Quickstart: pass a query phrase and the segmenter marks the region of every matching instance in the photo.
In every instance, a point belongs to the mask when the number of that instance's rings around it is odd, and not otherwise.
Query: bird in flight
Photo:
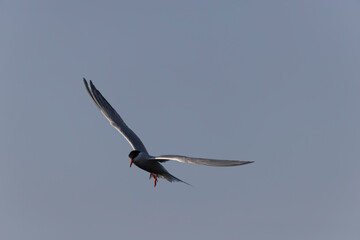
[[[190,163],[211,166],[216,166],[220,167],[229,166],[237,166],[252,163],[252,161],[224,160],[188,157],[179,155],[166,155],[154,156],[150,155],[139,137],[128,127],[120,116],[109,103],[95,87],[90,79],[90,85],[84,77],[83,79],[86,89],[91,97],[102,113],[108,120],[113,127],[122,134],[134,149],[129,153],[130,163],[130,167],[134,164],[140,168],[150,173],[150,179],[154,177],[154,188],[157,184],[159,176],[171,182],[182,182],[188,185],[191,185],[172,175],[165,169],[161,163],[168,161],[176,161],[186,163]]]

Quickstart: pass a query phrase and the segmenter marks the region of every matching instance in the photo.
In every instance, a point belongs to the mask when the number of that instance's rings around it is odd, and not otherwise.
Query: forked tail
[[[162,173],[160,176],[160,174],[158,175],[170,182],[181,182],[190,186],[193,186],[188,183],[179,179],[167,172],[166,173]]]

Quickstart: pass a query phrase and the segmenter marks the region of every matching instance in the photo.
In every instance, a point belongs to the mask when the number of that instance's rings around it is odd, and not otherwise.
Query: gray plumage
[[[102,95],[95,87],[90,80],[90,88],[85,78],[83,78],[84,83],[87,90],[89,94],[93,100],[100,110],[109,121],[111,125],[123,135],[130,144],[134,150],[137,150],[148,153],[144,145],[138,136],[128,127],[120,116],[107,101]]]
[[[228,160],[219,160],[215,159],[199,158],[188,157],[179,155],[163,155],[155,157],[156,160],[161,160],[166,161],[171,160],[180,162],[185,163],[190,163],[203,165],[212,166],[224,167],[227,166],[235,166],[247,164],[252,163],[252,161],[248,161]]]

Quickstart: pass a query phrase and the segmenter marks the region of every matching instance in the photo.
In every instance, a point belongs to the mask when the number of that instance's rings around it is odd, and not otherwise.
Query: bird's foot
[[[158,174],[155,174],[151,173],[149,178],[151,179],[152,176],[154,179],[154,187],[156,187],[158,179],[156,178],[158,178]]]

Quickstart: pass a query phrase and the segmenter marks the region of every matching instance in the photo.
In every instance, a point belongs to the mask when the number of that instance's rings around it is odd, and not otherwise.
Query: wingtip
[[[92,81],[93,80],[88,81],[90,82],[90,88],[92,89],[96,89]]]
[[[93,80],[89,80],[89,85],[92,87],[94,87],[94,85],[92,81]],[[88,82],[84,76],[83,78],[83,82],[87,85],[88,85]]]
[[[253,161],[246,161],[241,164],[239,165],[245,165],[250,164],[255,162]]]

